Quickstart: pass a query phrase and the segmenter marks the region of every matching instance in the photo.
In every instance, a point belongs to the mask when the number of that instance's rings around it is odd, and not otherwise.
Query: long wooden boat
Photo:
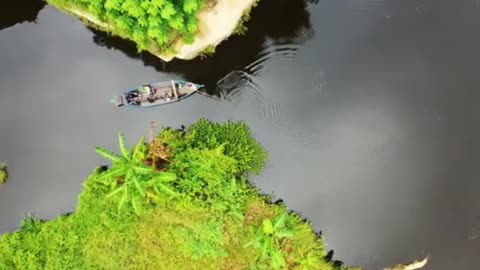
[[[119,107],[124,105],[134,107],[149,107],[168,104],[182,100],[197,92],[200,89],[204,87],[204,85],[195,83],[177,80],[172,80],[168,81],[164,81],[142,85],[131,90],[121,95],[115,97],[110,101]]]

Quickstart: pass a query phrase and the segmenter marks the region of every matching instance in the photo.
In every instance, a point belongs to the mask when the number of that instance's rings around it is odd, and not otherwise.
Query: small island
[[[47,2],[62,10],[79,18],[87,25],[95,29],[109,33],[133,41],[137,46],[138,51],[147,51],[165,61],[170,61],[174,58],[190,60],[200,55],[212,53],[217,45],[234,33],[245,33],[245,28],[242,24],[248,19],[251,8],[256,5],[258,0],[183,0],[177,1],[169,0],[47,0]]]
[[[353,270],[358,268],[346,267],[328,257],[323,236],[313,231],[311,224],[297,213],[289,211],[283,203],[273,203],[271,196],[260,193],[248,180],[247,176],[252,173],[257,174],[263,169],[267,155],[263,147],[251,137],[249,128],[242,122],[216,123],[201,119],[184,129],[163,128],[146,143],[144,136],[135,144],[129,147],[123,134],[119,133],[119,154],[101,147],[96,148],[97,153],[110,160],[113,165],[96,168],[84,183],[76,211],[45,221],[28,215],[22,222],[19,230],[0,235],[0,269],[197,269],[201,270],[242,269],[251,270],[292,269]]]

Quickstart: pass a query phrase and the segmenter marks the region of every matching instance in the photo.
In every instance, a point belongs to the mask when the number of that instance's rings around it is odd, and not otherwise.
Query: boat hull
[[[204,87],[204,85],[183,81],[174,80],[170,80],[142,85],[113,98],[111,101],[117,107],[125,106],[132,107],[153,107],[178,102],[196,93],[200,89]]]

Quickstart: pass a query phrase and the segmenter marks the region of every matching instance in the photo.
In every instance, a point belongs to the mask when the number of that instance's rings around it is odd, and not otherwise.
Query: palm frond
[[[171,181],[173,181],[177,179],[177,177],[175,173],[165,172],[154,172],[153,177],[156,180],[164,182]]]
[[[124,188],[124,193],[117,206],[117,211],[120,211],[126,201],[128,197],[128,189],[126,188]]]
[[[138,158],[138,154],[139,155],[143,145],[144,145],[145,136],[142,136],[138,143],[135,146],[132,159]]]
[[[160,183],[158,183],[158,186],[162,189],[168,193],[172,195],[177,195],[177,193],[164,185]]]
[[[133,175],[132,180],[139,193],[143,196],[145,194],[142,188],[141,187],[139,182],[136,176],[134,176]]]
[[[279,218],[275,221],[274,225],[274,229],[276,230],[279,229],[279,228],[284,226],[285,221],[286,217],[285,214],[281,214]]]
[[[124,134],[120,132],[118,136],[119,142],[119,147],[121,151],[122,156],[127,160],[130,160],[132,155],[131,151],[128,147],[126,143],[126,140]]]
[[[153,168],[149,166],[143,165],[143,164],[141,165],[135,165],[133,168],[136,173],[143,174],[147,174],[152,172],[153,170]]]
[[[101,181],[107,179],[113,178],[114,177],[119,176],[125,173],[126,169],[125,167],[121,166],[117,167],[113,167],[108,170],[104,172],[99,176],[98,176],[97,180]]]
[[[114,162],[120,163],[125,161],[122,157],[107,149],[102,147],[96,147],[95,149],[97,153],[106,158]]]
[[[140,215],[141,214],[143,210],[142,207],[142,203],[137,201],[138,198],[137,197],[132,197],[131,202],[131,203],[134,209],[134,213],[135,211],[136,215]]]

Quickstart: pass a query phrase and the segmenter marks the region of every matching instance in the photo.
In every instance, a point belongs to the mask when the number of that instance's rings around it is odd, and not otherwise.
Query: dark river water
[[[95,145],[116,149],[117,131],[124,131],[132,143],[147,132],[149,120],[158,120],[161,125],[178,127],[204,117],[215,121],[244,120],[249,124],[258,140],[268,149],[270,156],[266,170],[251,180],[265,192],[277,194],[292,209],[301,213],[325,234],[329,249],[334,249],[334,258],[348,264],[375,269],[432,254],[426,270],[477,270],[480,250],[480,0],[328,0],[313,1],[291,0],[263,0],[253,12],[247,35],[230,38],[219,46],[214,56],[203,60],[163,62],[147,54],[137,54],[131,43],[88,29],[76,19],[38,1],[24,0],[2,7],[0,14],[0,159],[8,161],[11,178],[0,189],[0,233],[15,229],[24,214],[32,212],[45,219],[75,209],[82,182],[95,166],[107,163],[94,152]],[[109,101],[111,97],[142,83],[170,79],[178,78],[207,84],[207,91],[220,99],[197,95],[176,104],[140,110],[114,107]]]

